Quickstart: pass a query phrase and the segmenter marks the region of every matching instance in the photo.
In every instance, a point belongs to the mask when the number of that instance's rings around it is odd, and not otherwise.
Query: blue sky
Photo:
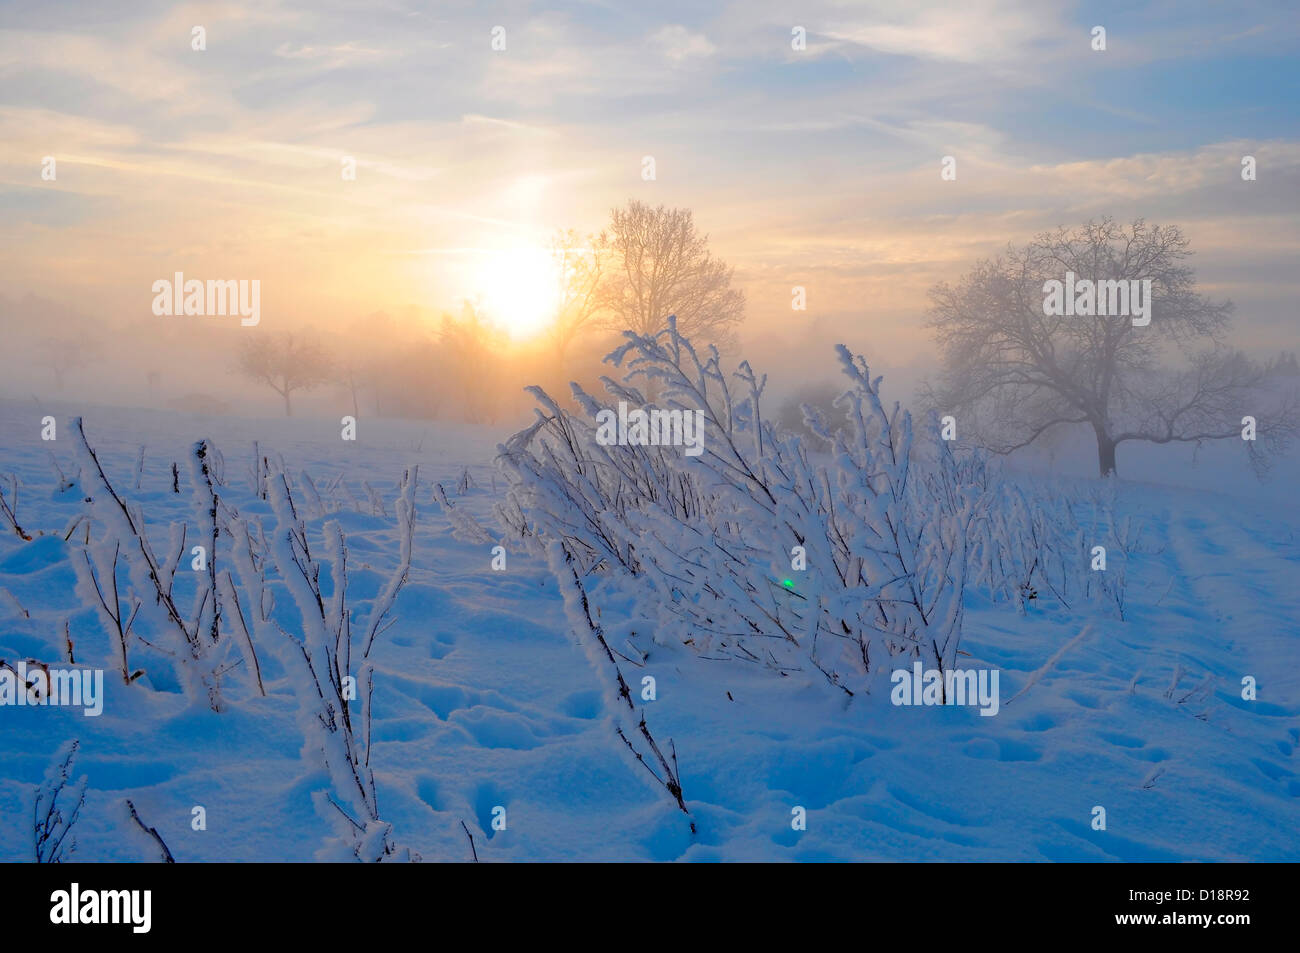
[[[681,3],[404,3],[400,2],[64,3],[0,2],[0,275],[11,296],[31,293],[128,319],[147,312],[151,281],[173,272],[262,278],[265,313],[290,325],[409,305],[437,310],[509,279],[519,249],[537,248],[557,226],[594,231],[628,197],[690,207],[750,296],[749,340],[758,348],[841,338],[843,330],[887,331],[901,355],[924,355],[925,288],[1040,230],[1105,214],[1179,223],[1191,238],[1204,291],[1236,300],[1241,341],[1261,349],[1294,346],[1300,167],[1296,9],[1287,3],[1068,3],[979,0],[957,4],[793,2]],[[793,322],[789,313],[790,285],[809,287],[809,313]],[[1243,184],[1237,170],[1243,154],[1258,157],[1259,181]],[[958,181],[940,182],[941,156],[957,157]],[[41,159],[58,158],[58,180],[41,180]],[[342,157],[357,159],[357,182],[340,179]],[[657,180],[641,180],[642,156],[656,157]],[[1090,49],[1094,25],[1107,29],[1106,51]],[[190,49],[193,26],[206,28],[206,51]],[[792,27],[807,29],[807,49],[791,49]],[[506,28],[506,50],[491,49],[491,28]]]

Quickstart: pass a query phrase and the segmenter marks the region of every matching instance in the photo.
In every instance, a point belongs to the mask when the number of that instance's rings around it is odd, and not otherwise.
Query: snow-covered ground
[[[0,860],[32,860],[32,809],[36,789],[64,740],[80,739],[77,771],[89,776],[75,859],[154,860],[156,851],[123,814],[126,797],[180,860],[310,860],[334,832],[311,801],[331,780],[305,749],[294,697],[272,646],[258,645],[269,697],[234,686],[220,714],[183,695],[164,655],[135,647],[144,676],[125,686],[96,608],[77,593],[78,531],[62,536],[83,506],[81,487],[57,488],[78,472],[69,414],[78,413],[115,487],[142,507],[162,549],[169,521],[195,518],[185,461],[193,441],[207,436],[225,456],[226,495],[245,513],[271,512],[251,490],[252,441],[282,454],[289,472],[309,471],[330,512],[310,514],[309,528],[337,519],[347,538],[359,606],[372,599],[399,559],[392,510],[403,468],[418,463],[417,527],[410,579],[394,606],[398,622],[377,640],[372,767],[382,816],[399,842],[430,860],[469,860],[468,827],[481,860],[1300,860],[1300,519],[1293,461],[1262,488],[1229,451],[1204,450],[1195,469],[1186,453],[1137,451],[1119,493],[1121,511],[1144,521],[1143,546],[1129,561],[1126,618],[1035,604],[1023,615],[970,592],[962,648],[971,667],[1000,669],[1002,708],[993,718],[973,708],[894,707],[883,697],[849,699],[820,678],[788,677],[658,644],[628,676],[654,675],[658,699],[647,703],[657,739],[674,741],[689,820],[629,755],[608,721],[606,685],[571,632],[556,583],[541,560],[510,548],[506,571],[492,571],[492,542],[457,540],[432,485],[499,537],[492,509],[504,485],[491,464],[503,432],[428,423],[362,420],[357,442],[343,442],[332,419],[246,420],[103,408],[45,408],[14,401],[0,403],[0,488],[18,477],[18,519],[34,540],[1,535],[0,658],[66,664],[65,619],[78,665],[105,669],[106,704],[99,718],[72,708],[0,707]],[[58,439],[41,441],[41,416],[58,416]],[[389,516],[373,513],[363,481],[383,497]],[[1244,676],[1258,680],[1258,699],[1242,700]],[[171,462],[180,461],[181,495],[172,493]],[[206,810],[206,830],[191,829],[195,806]],[[806,809],[806,831],[791,827],[795,807]],[[1092,829],[1096,806],[1106,809],[1106,830]],[[139,489],[134,486],[139,446],[146,450]],[[505,807],[505,830],[493,830],[497,807]]]

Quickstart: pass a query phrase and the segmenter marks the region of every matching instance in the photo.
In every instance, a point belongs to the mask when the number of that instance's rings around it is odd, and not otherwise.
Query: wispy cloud
[[[703,33],[693,32],[678,23],[657,29],[650,37],[650,42],[661,51],[664,56],[675,63],[680,64],[693,59],[708,57],[718,49]]]
[[[1227,262],[1245,246],[1259,259],[1257,308],[1243,268],[1216,277],[1263,320],[1280,313],[1283,287],[1300,296],[1287,256],[1296,247],[1295,229],[1281,220],[1300,183],[1296,83],[1281,66],[1300,41],[1284,4],[1257,0],[1172,15],[1164,2],[1092,9],[1054,0],[971,0],[965,3],[742,0],[720,7],[673,2],[650,8],[617,2],[508,6],[486,13],[473,6],[276,2],[141,7],[112,18],[66,6],[0,20],[0,211],[17,208],[0,251],[0,275],[11,288],[95,287],[103,301],[128,300],[165,255],[274,270],[296,312],[324,321],[385,295],[399,302],[458,295],[452,251],[538,241],[556,227],[596,230],[627,197],[687,206],[749,287],[755,337],[789,317],[788,288],[797,275],[817,285],[815,299],[827,313],[868,306],[906,334],[928,284],[1042,228],[1103,213],[1187,222],[1195,244]],[[1259,181],[1244,184],[1236,170],[1247,152],[1259,160]],[[58,181],[40,180],[39,160],[48,154],[60,160]],[[1093,21],[1108,26],[1107,52],[1089,49]],[[939,179],[944,155],[957,158],[957,181]],[[195,24],[207,28],[207,51],[190,49]],[[656,157],[656,180],[640,177],[645,155]],[[491,28],[507,29],[506,49],[493,50]],[[796,25],[808,33],[806,50],[790,45]],[[355,160],[355,181],[340,175],[346,159]]]
[[[275,48],[274,54],[282,59],[312,61],[325,68],[332,69],[367,61],[372,62],[386,55],[386,51],[379,48],[367,47],[351,42],[328,46],[297,44],[286,42]]]

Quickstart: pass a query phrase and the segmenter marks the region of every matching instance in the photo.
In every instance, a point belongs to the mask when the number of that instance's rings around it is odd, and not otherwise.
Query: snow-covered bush
[[[1128,559],[1132,554],[1145,551],[1140,544],[1144,526],[1132,516],[1119,517],[1115,477],[1105,479],[1100,486],[1090,485],[1075,498],[1058,484],[1049,486],[1028,481],[994,480],[978,463],[979,478],[992,491],[990,502],[971,530],[971,584],[987,593],[992,601],[1008,601],[1024,614],[1031,599],[1053,600],[1067,609],[1085,604],[1101,607],[1124,619]],[[1109,553],[1105,571],[1094,569],[1094,547],[1101,546]]]
[[[173,521],[166,550],[160,558],[148,533],[144,511],[115,488],[75,418],[83,472],[91,475],[85,515],[88,543],[78,562],[80,594],[99,609],[100,622],[116,648],[124,682],[135,682],[127,652],[136,639],[176,659],[189,694],[219,713],[223,708],[222,678],[241,666],[259,695],[267,695],[255,644],[275,647],[297,701],[307,750],[319,755],[333,788],[315,795],[321,813],[340,826],[340,855],[363,860],[411,859],[414,855],[393,843],[390,824],[380,819],[375,781],[369,760],[373,667],[368,657],[377,637],[390,625],[392,608],[409,575],[414,538],[416,470],[404,474],[397,503],[398,566],[372,601],[355,635],[348,593],[348,555],[345,537],[335,519],[323,524],[323,544],[311,541],[303,499],[316,517],[325,518],[332,509],[306,472],[300,474],[296,499],[284,467],[256,453],[252,492],[270,502],[274,522],[264,529],[261,519],[242,515],[225,499],[222,456],[206,439],[193,444],[190,458],[194,535],[189,521]],[[275,615],[277,589],[288,591],[299,616],[281,621]],[[387,515],[381,495],[366,483],[375,515]],[[192,608],[183,613],[179,588],[192,592]],[[194,554],[189,573],[177,573],[186,553]],[[173,632],[170,647],[162,640]],[[127,582],[126,599],[119,590]]]
[[[222,708],[221,677],[230,669],[228,644],[221,641],[219,592],[216,583],[217,501],[211,462],[214,458],[206,440],[194,444],[192,467],[195,500],[205,547],[205,570],[195,588],[192,609],[187,613],[180,609],[174,587],[178,567],[185,554],[186,523],[173,523],[166,559],[159,559],[148,533],[145,515],[139,504],[130,502],[114,487],[87,438],[80,418],[72,419],[83,474],[88,474],[85,498],[91,523],[102,527],[102,534],[91,545],[93,558],[85,560],[88,573],[93,562],[99,569],[99,579],[88,581],[83,573],[82,586],[93,584],[98,593],[116,592],[116,568],[119,557],[125,564],[134,589],[128,595],[131,601],[139,601],[159,632],[172,632],[174,641],[170,651],[193,698],[200,698],[215,712]],[[123,673],[127,681],[126,638],[122,632]],[[135,591],[149,594],[137,600]],[[113,622],[122,621],[120,609]]]
[[[323,545],[315,544],[284,472],[271,472],[264,484],[275,518],[274,528],[264,531],[259,521],[231,519],[230,534],[236,541],[233,558],[248,599],[252,630],[277,646],[295,695],[307,753],[318,756],[331,781],[332,790],[314,794],[318,812],[338,825],[338,849],[330,858],[368,861],[420,859],[392,841],[391,825],[380,817],[375,779],[370,760],[374,668],[369,656],[376,638],[391,624],[391,608],[409,576],[414,538],[416,471],[413,467],[403,475],[397,507],[400,563],[370,605],[365,621],[354,636],[353,609],[349,602],[347,542],[337,520],[328,520],[323,527]],[[298,611],[294,623],[282,624],[274,616],[273,581],[284,585]]]
[[[782,672],[818,670],[829,683],[852,695],[867,689],[901,656],[922,658],[936,669],[952,668],[960,639],[972,523],[987,509],[991,492],[953,452],[931,419],[918,433],[909,414],[896,405],[887,409],[864,360],[840,346],[837,357],[848,387],[837,401],[850,423],[833,431],[813,412],[807,424],[832,448],[824,457],[809,452],[799,438],[765,420],[762,399],[765,382],[745,361],[728,374],[715,347],[701,356],[671,323],[654,338],[633,334],[607,360],[628,370],[622,383],[605,377],[606,402],[573,385],[580,413],[570,413],[540,388],[531,389],[540,405],[536,422],[501,448],[500,461],[510,482],[509,499],[501,511],[509,528],[548,554],[567,555],[596,602],[623,602],[633,614],[650,621],[656,637]],[[620,402],[635,409],[702,413],[705,434],[702,454],[690,456],[681,447],[598,440],[598,415]]]

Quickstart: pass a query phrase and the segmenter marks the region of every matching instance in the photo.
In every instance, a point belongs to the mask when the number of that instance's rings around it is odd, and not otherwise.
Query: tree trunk
[[[292,412],[290,396],[290,391],[287,387],[283,392],[286,417],[292,417]]]
[[[1094,427],[1097,441],[1100,476],[1105,477],[1116,473],[1116,443],[1103,428]]]

